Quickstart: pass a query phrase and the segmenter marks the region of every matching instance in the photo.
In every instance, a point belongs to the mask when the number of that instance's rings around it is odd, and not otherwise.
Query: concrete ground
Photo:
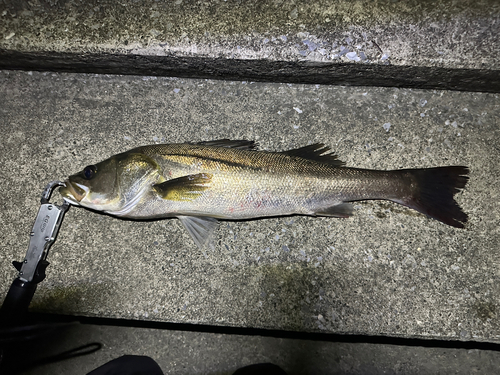
[[[40,284],[32,304],[33,311],[100,317],[304,331],[499,342],[498,299],[498,253],[500,212],[497,201],[499,109],[498,94],[379,88],[259,83],[144,77],[18,72],[6,71],[0,75],[1,117],[5,140],[0,147],[2,191],[1,197],[4,251],[0,254],[2,296],[15,274],[9,262],[23,257],[41,190],[49,180],[61,179],[109,156],[143,144],[208,140],[224,138],[256,140],[266,150],[285,150],[315,142],[330,144],[348,166],[381,169],[465,165],[471,168],[471,178],[465,190],[456,197],[471,219],[464,230],[453,228],[398,205],[385,202],[356,203],[354,217],[347,219],[299,217],[274,218],[242,222],[222,222],[217,233],[215,250],[200,251],[176,219],[146,222],[126,221],[73,207],[67,214],[56,245],[51,250],[46,280]]]
[[[119,2],[106,0],[78,1],[30,1],[8,0],[0,3],[0,68],[189,77],[261,81],[382,86],[498,92],[500,88],[498,36],[500,32],[500,8],[497,0],[456,1],[450,0],[310,1],[306,0],[238,1],[198,0],[148,1],[123,0]]]
[[[290,375],[300,374],[493,374],[497,372],[500,356],[498,346],[450,345],[444,341],[401,340],[390,343],[363,337],[312,335],[295,336],[289,333],[245,332],[196,332],[197,327],[133,327],[110,325],[108,320],[105,325],[85,324],[74,324],[57,328],[40,338],[23,345],[23,350],[9,357],[21,371],[12,373],[27,375],[48,375],[85,374],[107,362],[123,355],[143,355],[151,357],[158,363],[165,374],[192,374],[229,375],[241,367],[259,363],[273,363],[278,365]],[[70,354],[89,352],[89,354],[63,360],[59,355],[78,348]],[[47,358],[59,358],[57,362],[48,362]]]
[[[335,1],[253,2],[180,0],[175,2],[91,1],[4,1],[0,5],[0,70],[0,110],[0,166],[1,209],[0,295],[4,296],[16,273],[9,263],[23,258],[43,187],[51,180],[62,179],[101,159],[140,145],[230,138],[256,140],[264,150],[281,151],[317,142],[328,144],[348,166],[378,169],[419,168],[446,165],[468,165],[471,177],[465,190],[455,197],[470,219],[464,231],[452,228],[398,205],[385,202],[359,202],[352,219],[293,217],[221,223],[213,250],[200,251],[177,220],[138,222],[121,220],[74,207],[67,213],[58,239],[50,253],[46,280],[40,284],[30,309],[64,321],[61,316],[79,316],[85,324],[69,326],[30,344],[35,349],[13,351],[21,364],[33,356],[44,357],[91,341],[103,344],[96,353],[28,370],[24,373],[83,373],[123,354],[147,354],[157,360],[165,373],[229,374],[245,364],[272,361],[292,373],[494,373],[498,365],[500,286],[499,278],[500,208],[498,204],[500,104],[499,57],[500,9],[496,0],[457,3],[453,1]]]

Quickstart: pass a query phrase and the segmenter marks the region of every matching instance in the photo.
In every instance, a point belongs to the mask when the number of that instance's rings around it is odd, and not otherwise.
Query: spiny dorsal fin
[[[153,185],[153,190],[163,199],[175,201],[190,201],[195,199],[201,195],[203,191],[209,188],[209,184],[213,175],[205,173],[195,174],[181,177],[166,181],[162,183]]]
[[[324,154],[330,150],[330,147],[324,145],[324,144],[319,143],[314,144],[286,151],[280,153],[291,156],[294,156],[327,164],[338,167],[344,166],[346,164],[339,160],[337,155],[330,153]]]
[[[199,142],[196,144],[207,146],[223,147],[230,148],[234,148],[244,150],[255,150],[258,146],[257,142],[246,140],[236,140],[223,139],[219,140],[205,141]]]

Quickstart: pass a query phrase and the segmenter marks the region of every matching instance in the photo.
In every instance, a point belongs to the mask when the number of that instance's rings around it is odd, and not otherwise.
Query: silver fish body
[[[142,146],[110,158],[100,163],[86,167],[83,171],[70,177],[60,192],[70,203],[105,212],[112,215],[134,219],[154,219],[170,217],[179,217],[200,248],[205,245],[216,226],[216,219],[235,220],[296,214],[347,217],[352,214],[352,206],[348,202],[371,199],[386,199],[405,205],[453,226],[462,227],[467,218],[453,199],[453,195],[466,185],[468,168],[459,166],[389,171],[370,170],[344,167],[335,155],[326,153],[329,149],[320,143],[284,152],[256,151],[254,142],[220,140],[209,142]]]

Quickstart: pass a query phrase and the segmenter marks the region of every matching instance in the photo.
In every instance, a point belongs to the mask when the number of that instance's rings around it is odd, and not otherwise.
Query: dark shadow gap
[[[176,331],[220,334],[233,335],[256,336],[315,341],[346,343],[359,343],[393,345],[415,347],[438,348],[500,351],[500,344],[487,342],[431,339],[360,335],[361,334],[339,334],[312,332],[300,332],[258,328],[234,327],[209,325],[176,323],[122,319],[91,317],[60,315],[40,313],[30,313],[31,317],[43,323],[65,323],[77,321],[82,324],[103,325],[121,327],[153,329]]]
[[[89,53],[83,54],[55,52],[23,52],[0,49],[0,69],[15,70],[29,70],[77,73],[110,74],[149,76],[166,76],[188,78],[257,81],[266,82],[360,86],[393,87],[404,88],[449,90],[500,93],[500,75],[497,70],[475,69],[452,69],[436,67],[401,66],[376,64],[333,63],[297,61],[246,60],[236,59],[164,56],[126,55],[106,53]]]

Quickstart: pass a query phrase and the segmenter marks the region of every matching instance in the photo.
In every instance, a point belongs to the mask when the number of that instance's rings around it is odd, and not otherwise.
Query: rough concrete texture
[[[273,363],[278,365],[290,375],[301,374],[487,374],[497,373],[500,352],[483,350],[360,343],[342,343],[256,336],[234,335],[158,330],[160,329],[85,325],[76,325],[57,330],[39,340],[34,340],[28,345],[24,343],[23,350],[15,355],[25,355],[16,362],[18,368],[29,365],[33,361],[62,353],[74,348],[93,343],[102,343],[102,349],[93,354],[60,362],[33,367],[21,372],[22,375],[47,375],[85,374],[109,361],[124,355],[146,355],[156,360],[165,374],[206,374],[231,375],[238,368],[257,363]],[[30,359],[26,358],[26,353],[32,353]],[[14,361],[15,357],[6,357]],[[97,345],[86,347],[92,349]]]
[[[500,105],[497,94],[376,88],[237,82],[146,77],[128,77],[4,71],[0,76],[0,122],[5,140],[0,144],[2,208],[1,296],[5,293],[16,273],[9,262],[23,258],[43,187],[49,180],[60,179],[104,158],[142,144],[207,140],[223,138],[256,140],[266,150],[284,150],[316,142],[328,143],[349,166],[382,169],[460,165],[470,166],[472,176],[466,189],[456,198],[471,218],[465,230],[452,228],[398,205],[385,202],[356,203],[354,216],[349,219],[290,217],[240,222],[224,222],[218,231],[216,250],[199,251],[176,219],[147,222],[125,221],[74,207],[67,213],[59,238],[49,254],[50,265],[46,281],[40,284],[32,304],[33,310],[78,315],[290,330],[499,342],[499,201],[498,197]]]
[[[441,0],[321,1],[208,1],[180,0],[167,2],[126,0],[118,2],[101,0],[85,1],[15,1],[0,3],[0,67],[12,69],[20,68],[105,73],[160,75],[297,82],[455,89],[462,90],[500,92],[499,70],[500,52],[498,37],[500,33],[500,8],[497,0],[466,1]]]

